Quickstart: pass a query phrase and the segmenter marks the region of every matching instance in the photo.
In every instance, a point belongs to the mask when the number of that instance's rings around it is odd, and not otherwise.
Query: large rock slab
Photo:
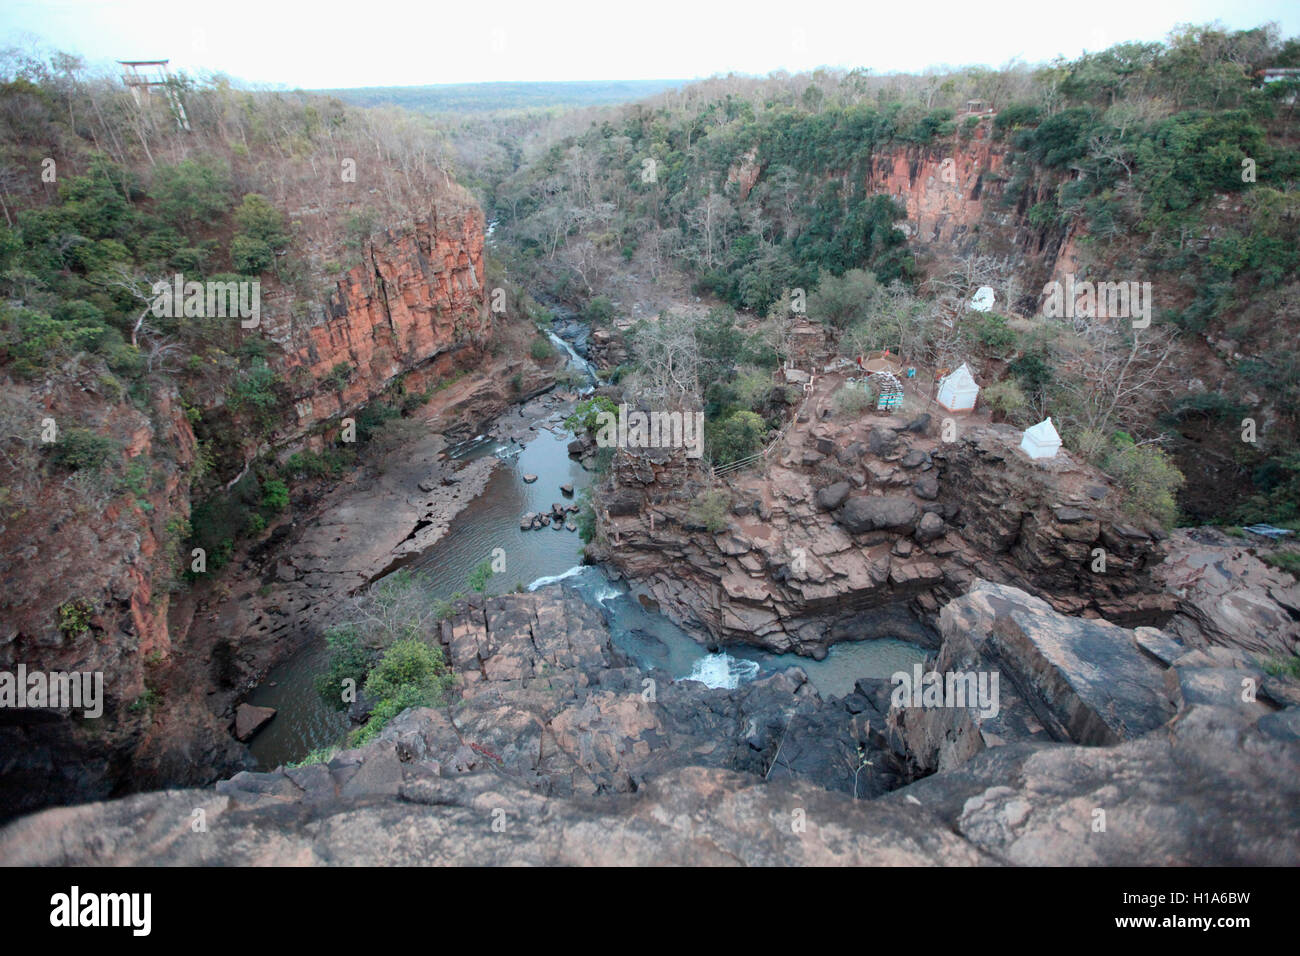
[[[1174,715],[1175,705],[1165,688],[1164,668],[1139,649],[1130,631],[1102,620],[1066,617],[1055,612],[1045,601],[1012,587],[980,581],[964,596],[945,606],[939,619],[946,640],[965,640],[979,654],[992,661],[1032,700],[1049,730],[1056,738],[1082,744],[1106,745],[1137,737],[1166,723]]]

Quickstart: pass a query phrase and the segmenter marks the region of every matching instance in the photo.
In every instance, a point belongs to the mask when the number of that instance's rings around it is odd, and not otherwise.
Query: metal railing
[[[778,445],[782,443],[789,431],[803,413],[814,393],[810,390],[805,396],[804,400],[792,416],[778,432],[776,436],[760,451],[735,461],[711,469],[712,478],[716,480],[724,476],[738,471],[765,459]]]

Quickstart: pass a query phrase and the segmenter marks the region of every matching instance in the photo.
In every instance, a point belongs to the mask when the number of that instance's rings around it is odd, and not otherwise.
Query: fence
[[[797,408],[794,414],[783,426],[771,442],[758,452],[744,458],[710,469],[714,481],[725,475],[731,474],[765,459],[784,439],[790,429],[804,411],[814,392],[808,391],[805,396],[803,403]]]

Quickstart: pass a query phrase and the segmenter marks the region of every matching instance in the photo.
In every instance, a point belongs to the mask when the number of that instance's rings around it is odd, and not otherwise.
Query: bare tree
[[[1080,428],[1106,433],[1115,428],[1131,428],[1152,418],[1152,412],[1162,404],[1173,391],[1174,361],[1180,348],[1176,335],[1167,327],[1140,329],[1125,328],[1112,322],[1092,321],[1075,338],[1074,348],[1062,358],[1063,388],[1072,399],[1068,415]]]
[[[637,327],[632,338],[632,351],[642,370],[633,378],[631,390],[638,398],[670,408],[698,407],[700,399],[699,369],[700,355],[693,317],[664,312],[656,321],[646,322]]]

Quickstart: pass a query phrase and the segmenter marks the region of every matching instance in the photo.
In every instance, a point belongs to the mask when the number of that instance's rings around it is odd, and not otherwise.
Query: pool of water
[[[562,578],[562,585],[576,590],[588,603],[601,609],[609,625],[613,643],[642,668],[660,668],[678,679],[698,680],[709,686],[733,688],[746,681],[756,680],[795,665],[803,669],[822,697],[841,697],[851,693],[858,678],[888,678],[895,672],[924,661],[929,651],[919,642],[928,638],[920,621],[900,622],[901,615],[894,615],[887,625],[890,633],[910,635],[914,640],[894,636],[834,644],[821,662],[794,654],[774,654],[756,647],[730,646],[725,652],[709,653],[701,635],[693,636],[656,611],[647,610],[629,588],[614,581],[598,566],[574,568]]]

